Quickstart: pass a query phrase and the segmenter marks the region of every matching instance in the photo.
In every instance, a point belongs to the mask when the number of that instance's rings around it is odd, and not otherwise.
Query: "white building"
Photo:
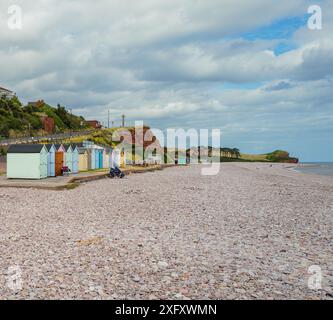
[[[16,95],[13,92],[7,89],[0,87],[0,97],[4,96],[8,99],[10,99],[14,97]]]

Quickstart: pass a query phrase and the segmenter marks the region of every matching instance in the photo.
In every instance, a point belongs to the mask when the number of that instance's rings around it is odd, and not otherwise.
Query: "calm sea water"
[[[301,164],[306,164],[306,166],[300,167],[295,168],[295,170],[303,173],[309,173],[323,175],[328,175],[333,176],[333,163],[303,163]]]

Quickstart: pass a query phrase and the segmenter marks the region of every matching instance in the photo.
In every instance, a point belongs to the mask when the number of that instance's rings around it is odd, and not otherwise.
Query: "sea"
[[[300,166],[295,168],[294,170],[299,172],[306,173],[317,174],[322,175],[326,175],[333,176],[333,162],[328,163],[328,162],[323,163],[323,162],[312,163],[306,162],[308,163],[304,162],[300,164],[306,166]]]

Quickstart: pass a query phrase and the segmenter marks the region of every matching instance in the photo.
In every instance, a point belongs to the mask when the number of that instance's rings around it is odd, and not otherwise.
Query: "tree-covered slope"
[[[36,133],[43,133],[43,124],[41,119],[46,116],[53,118],[55,121],[55,132],[63,132],[67,130],[78,130],[86,128],[87,126],[83,117],[72,115],[62,106],[53,107],[45,103],[39,106],[27,105],[29,106],[23,106],[16,96],[13,99],[9,100],[4,97],[0,97],[0,137],[7,137],[25,135]]]

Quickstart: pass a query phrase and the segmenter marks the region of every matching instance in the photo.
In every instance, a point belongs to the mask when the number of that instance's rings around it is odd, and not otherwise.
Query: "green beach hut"
[[[40,179],[47,178],[48,172],[48,152],[47,148],[43,145],[27,145],[11,145],[8,150],[7,155],[7,178],[12,179]]]
[[[69,169],[71,174],[72,172],[73,174],[73,150],[71,145],[65,145],[66,155],[65,160],[65,164]]]

